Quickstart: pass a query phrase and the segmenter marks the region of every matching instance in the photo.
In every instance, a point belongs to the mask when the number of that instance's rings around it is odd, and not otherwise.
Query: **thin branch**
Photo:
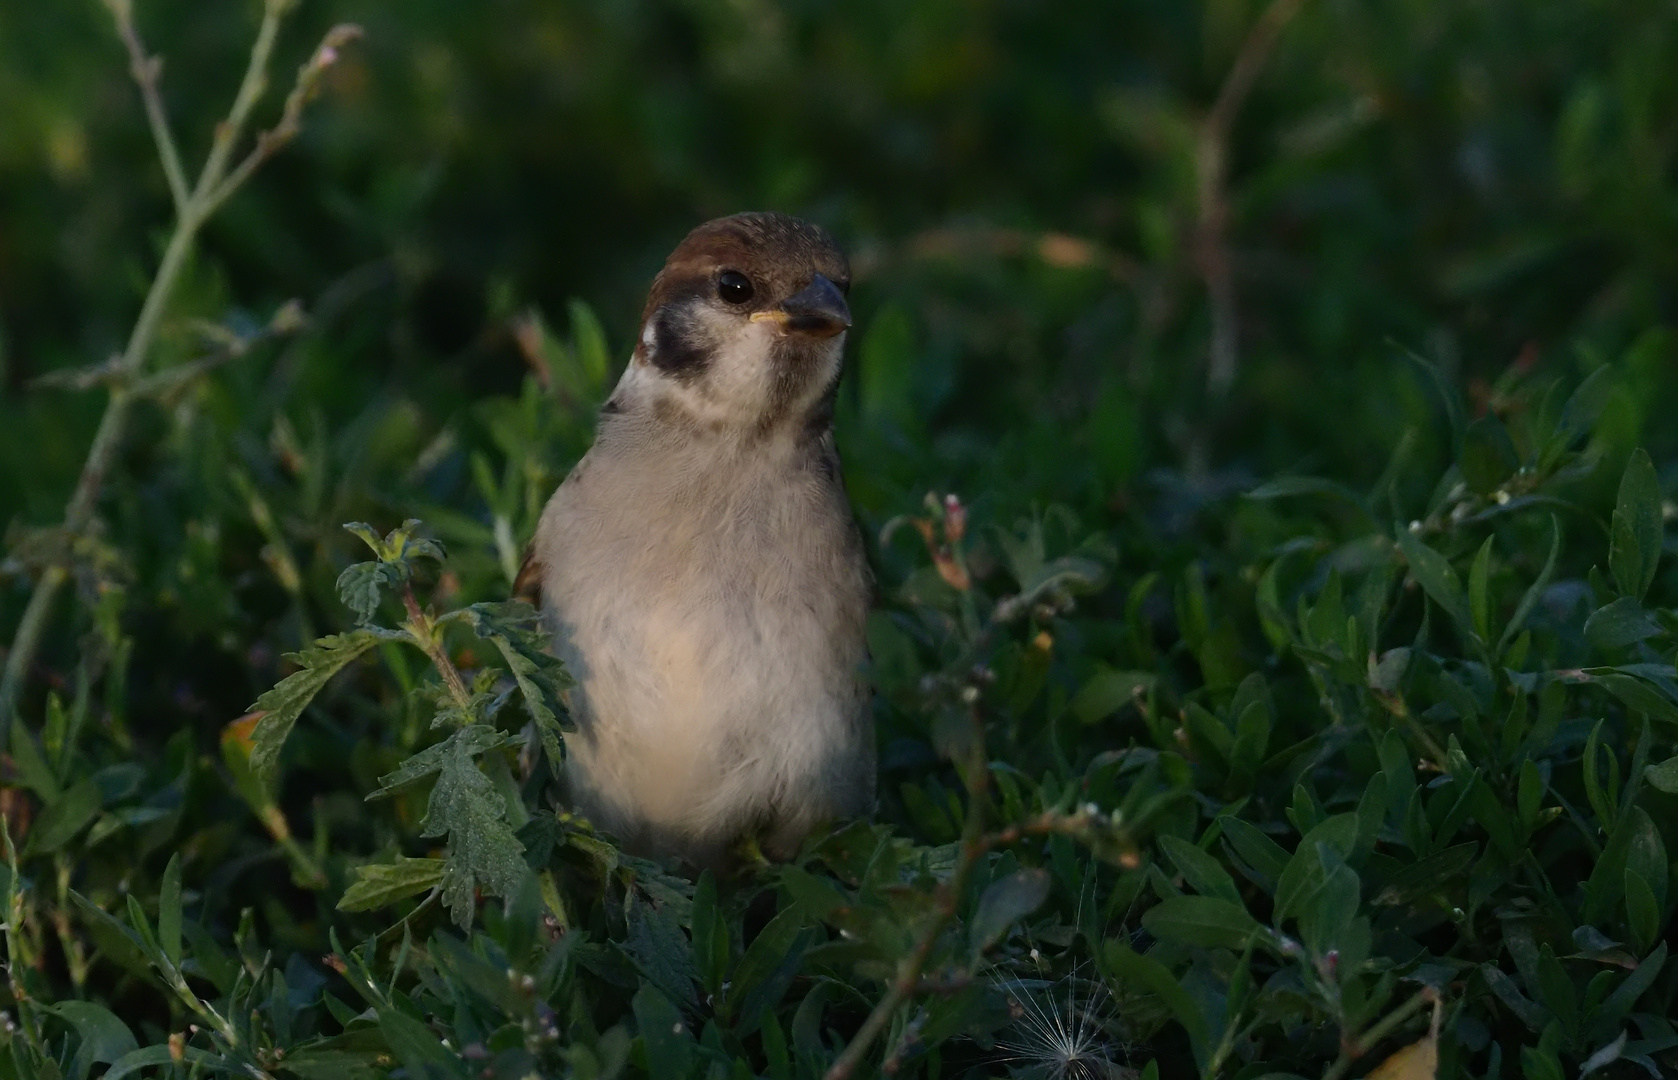
[[[126,432],[129,414],[139,395],[137,381],[201,226],[252,171],[298,129],[302,107],[317,88],[320,73],[337,58],[336,48],[359,34],[358,28],[334,27],[299,74],[299,81],[286,103],[278,129],[288,134],[264,151],[262,141],[231,179],[227,175],[229,161],[250,114],[267,85],[267,74],[279,24],[297,0],[265,0],[263,17],[243,78],[227,117],[217,125],[214,140],[195,185],[183,199],[178,192],[187,187],[156,91],[157,64],[145,55],[133,27],[129,0],[105,0],[129,49],[177,207],[177,221],[123,352],[106,366],[111,384],[110,397],[65,512],[62,530],[72,538],[86,532],[92,522],[105,479],[113,465]],[[6,745],[17,702],[40,645],[56,595],[70,575],[67,561],[46,567],[33,589],[13,639],[0,680],[0,749]]]
[[[1429,1038],[1437,1039],[1441,1020],[1442,1004],[1438,994],[1431,988],[1425,988],[1356,1038],[1343,1040],[1341,1052],[1337,1059],[1323,1075],[1322,1080],[1340,1080],[1358,1059],[1368,1053],[1384,1039],[1417,1012],[1431,1002],[1433,1009]]]
[[[941,936],[954,918],[977,863],[987,851],[983,804],[989,788],[989,771],[983,724],[975,708],[969,711],[975,734],[966,777],[969,799],[958,860],[951,877],[937,888],[935,913],[907,958],[901,963],[895,980],[825,1075],[825,1080],[849,1080],[875,1041],[884,1033],[897,1009],[914,995],[922,984],[922,974]]]
[[[1275,0],[1248,33],[1210,111],[1201,122],[1195,157],[1199,218],[1195,248],[1200,270],[1208,291],[1212,324],[1207,386],[1216,397],[1223,397],[1233,385],[1239,361],[1237,300],[1227,240],[1229,205],[1227,186],[1229,143],[1235,120],[1269,58],[1282,30],[1300,11],[1306,0]]]
[[[403,602],[409,617],[408,628],[413,639],[426,653],[442,677],[457,706],[469,710],[471,703],[471,694],[458,670],[453,663],[438,636],[436,624],[420,607],[410,584],[404,584],[402,596]]]
[[[131,73],[140,90],[148,120],[163,170],[167,179],[177,219],[186,213],[189,195],[186,177],[170,127],[159,89],[159,78],[162,66],[161,59],[147,54],[139,37],[128,0],[104,0],[117,25],[117,31],[128,51]]]

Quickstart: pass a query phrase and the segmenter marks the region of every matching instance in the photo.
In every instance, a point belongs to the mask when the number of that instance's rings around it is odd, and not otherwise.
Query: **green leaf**
[[[1546,562],[1538,577],[1523,595],[1515,611],[1498,642],[1497,651],[1500,658],[1504,655],[1548,586],[1555,569],[1559,554],[1561,533],[1558,519],[1551,515],[1551,542]]]
[[[32,790],[42,799],[43,803],[49,805],[59,797],[61,788],[50,767],[42,755],[32,734],[20,723],[11,728],[10,749],[18,780],[23,786]]]
[[[1243,903],[1233,878],[1214,857],[1198,846],[1174,835],[1162,835],[1159,841],[1161,847],[1187,881],[1200,895],[1217,897],[1238,905]]]
[[[454,740],[452,750],[445,756],[419,832],[425,837],[448,836],[448,852],[442,883],[444,901],[458,926],[469,927],[474,913],[475,891],[480,886],[493,895],[506,896],[516,887],[526,867],[522,857],[523,847],[505,818],[506,803],[498,789],[478,767],[466,740]]]
[[[1674,757],[1660,763],[1646,767],[1644,776],[1652,786],[1663,792],[1670,794],[1678,794],[1678,757]]]
[[[355,613],[358,625],[367,627],[374,621],[384,588],[401,584],[408,579],[403,565],[383,562],[368,561],[350,565],[337,577],[336,586],[341,602]]]
[[[1602,1003],[1596,1011],[1594,1022],[1598,1031],[1617,1027],[1623,1018],[1631,1012],[1637,1001],[1654,983],[1664,966],[1668,955],[1668,945],[1662,940],[1655,948]]]
[[[102,1080],[121,1080],[145,1068],[169,1064],[174,1060],[172,1048],[167,1045],[157,1045],[137,1049],[125,1054],[103,1074]],[[183,1049],[183,1059],[186,1063],[209,1065],[217,1060],[215,1056],[205,1051],[190,1046]]]
[[[1464,433],[1463,449],[1459,459],[1459,466],[1465,482],[1471,490],[1480,495],[1490,495],[1514,474],[1520,465],[1518,452],[1504,425],[1495,413],[1489,412],[1468,425]]]
[[[1583,380],[1562,408],[1558,421],[1540,456],[1538,468],[1542,471],[1547,470],[1559,461],[1569,448],[1595,424],[1613,388],[1610,365],[1605,364],[1599,367]]]
[[[1479,550],[1470,572],[1468,594],[1474,630],[1482,640],[1490,640],[1490,616],[1488,590],[1489,567],[1494,537],[1488,536]]]
[[[632,1007],[645,1051],[648,1075],[663,1080],[680,1080],[688,1074],[697,1045],[679,1010],[666,996],[644,980],[632,1000]]]
[[[1245,863],[1268,883],[1263,886],[1272,894],[1289,861],[1289,853],[1255,826],[1244,820],[1232,817],[1220,818],[1224,838]]]
[[[443,859],[399,857],[395,863],[367,864],[350,869],[356,880],[345,891],[337,906],[338,910],[349,912],[373,910],[387,906],[406,897],[431,889],[442,881],[446,865]]]
[[[296,721],[313,698],[333,676],[379,642],[390,637],[364,628],[345,634],[325,637],[298,653],[288,654],[288,659],[300,665],[300,670],[290,675],[260,697],[250,710],[263,714],[252,732],[251,769],[264,784],[271,784],[285,740]]]
[[[90,777],[80,781],[66,791],[55,801],[47,805],[36,820],[29,834],[26,850],[27,855],[47,854],[58,850],[71,840],[89,824],[101,808],[101,792],[96,780]]]
[[[496,603],[479,603],[465,610],[478,636],[493,643],[503,656],[531,715],[536,721],[551,762],[556,764],[564,759],[564,753],[560,733],[574,731],[575,727],[564,702],[563,693],[575,683],[561,661],[547,652],[548,637],[541,627],[539,615],[532,606],[520,599]]]
[[[1110,937],[1105,944],[1105,958],[1110,969],[1120,981],[1131,984],[1152,993],[1160,999],[1189,1036],[1198,1058],[1208,1052],[1208,1023],[1194,999],[1170,970],[1153,958],[1136,953],[1122,940]]]
[[[804,950],[813,936],[801,907],[793,905],[777,914],[753,939],[743,954],[731,980],[727,1001],[730,1015],[738,1018],[744,1035],[755,1029],[762,1010],[773,1007],[791,983]]]
[[[1356,844],[1359,821],[1356,813],[1343,813],[1329,818],[1306,833],[1280,877],[1277,888],[1273,919],[1278,928],[1289,915],[1297,915],[1303,903],[1321,886],[1327,875],[1317,845],[1322,845],[1337,853],[1341,859],[1350,856]]]
[[[1678,723],[1678,704],[1654,684],[1636,676],[1613,669],[1590,669],[1585,672],[1592,681],[1601,685],[1632,710],[1643,713],[1654,719]]]
[[[380,777],[380,787],[365,797],[365,801],[373,801],[384,798],[441,770],[446,760],[462,746],[469,755],[476,755],[519,744],[518,737],[481,724],[473,724],[455,731],[442,741],[407,758],[395,770]]]
[[[170,858],[160,884],[158,912],[157,940],[161,950],[171,963],[178,968],[181,962],[181,924],[182,920],[180,856],[178,852]]]
[[[68,1000],[41,1006],[75,1028],[80,1041],[68,1070],[71,1079],[86,1077],[95,1063],[115,1063],[137,1050],[137,1042],[128,1026],[104,1006],[91,1002]]]
[[[1609,565],[1617,586],[1623,596],[1640,601],[1653,581],[1660,556],[1663,530],[1660,486],[1652,461],[1646,451],[1638,448],[1631,456],[1622,477],[1611,527]]]
[[[427,1080],[467,1080],[468,1072],[458,1055],[448,1048],[427,1025],[393,1007],[377,1008],[378,1026],[391,1050],[402,1064],[410,1076]]]
[[[1590,615],[1584,625],[1584,635],[1597,649],[1610,650],[1622,648],[1661,634],[1662,628],[1652,614],[1643,609],[1639,600],[1629,596],[1623,596],[1598,609]]]
[[[1631,929],[1633,943],[1640,953],[1652,946],[1659,932],[1662,919],[1659,903],[1651,886],[1635,868],[1628,866],[1625,872],[1624,897],[1627,910],[1628,924]]]
[[[1138,693],[1147,691],[1158,678],[1154,672],[1102,669],[1089,679],[1074,698],[1070,707],[1073,715],[1085,724],[1091,724],[1101,720],[1132,703]]]
[[[969,929],[969,937],[972,953],[976,957],[1000,940],[1014,923],[1037,909],[1047,897],[1051,886],[1050,876],[1045,869],[1031,868],[1017,871],[992,882],[981,896]]]
[[[1430,598],[1457,623],[1462,630],[1471,634],[1474,630],[1474,624],[1465,602],[1460,578],[1445,557],[1424,543],[1407,529],[1401,528],[1397,530],[1397,542],[1410,566],[1412,574]]]
[[[1164,940],[1202,947],[1218,947],[1241,950],[1261,925],[1240,905],[1215,896],[1178,896],[1165,900],[1142,915],[1142,925],[1153,935]]]
[[[729,927],[718,908],[716,877],[707,869],[701,875],[694,892],[690,919],[693,948],[701,981],[708,993],[715,995],[720,992],[727,977],[731,951]],[[814,876],[802,871],[794,871],[802,880],[817,881]],[[800,901],[808,912],[811,905]],[[797,897],[796,889],[788,887],[790,891]],[[824,912],[812,912],[815,918]]]

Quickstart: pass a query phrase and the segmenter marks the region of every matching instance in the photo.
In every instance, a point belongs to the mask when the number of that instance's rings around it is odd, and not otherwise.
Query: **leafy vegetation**
[[[1452,1077],[1662,1076],[1678,1068],[1678,578],[1670,529],[1678,461],[1678,353],[1672,333],[1678,11],[1652,2],[1458,5],[1209,1],[1201,5],[812,4],[447,5],[271,0],[249,6],[107,3],[0,8],[0,492],[8,524],[1,783],[5,973],[0,1076],[599,1077]],[[836,416],[851,491],[881,584],[868,632],[882,762],[879,812],[730,881],[628,856],[556,800],[568,678],[510,588],[542,503],[587,445],[653,266],[685,226],[750,203],[795,209],[832,225],[856,255],[858,328]]]

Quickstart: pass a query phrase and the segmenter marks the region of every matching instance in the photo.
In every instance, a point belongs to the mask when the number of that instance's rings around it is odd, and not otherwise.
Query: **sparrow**
[[[849,263],[831,236],[819,227],[780,213],[743,213],[700,224],[676,247],[650,287],[633,356],[599,416],[594,442],[547,502],[514,589],[539,607],[552,646],[575,680],[568,703],[578,730],[567,738],[565,782],[571,807],[635,855],[678,856],[694,867],[726,870],[742,842],[755,841],[770,859],[789,859],[812,830],[826,822],[869,814],[875,797],[875,745],[869,694],[862,672],[872,577],[842,479],[832,420],[849,317]]]

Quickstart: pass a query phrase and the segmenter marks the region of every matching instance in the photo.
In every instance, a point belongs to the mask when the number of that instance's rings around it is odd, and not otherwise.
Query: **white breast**
[[[757,828],[794,845],[815,820],[866,812],[873,799],[873,750],[865,690],[860,681],[868,574],[841,494],[831,479],[783,454],[668,455],[597,446],[547,506],[536,554],[544,565],[543,609],[578,686],[571,702],[581,731],[569,740],[569,778],[576,807],[635,850],[682,853],[701,863],[744,832]]]

